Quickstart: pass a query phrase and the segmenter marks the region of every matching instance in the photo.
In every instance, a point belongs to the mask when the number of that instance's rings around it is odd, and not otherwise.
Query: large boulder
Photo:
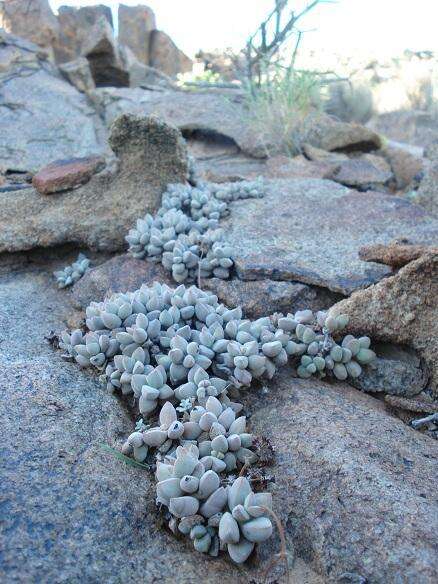
[[[59,193],[44,195],[31,188],[23,189],[12,194],[0,192],[0,252],[24,250],[39,246],[46,247],[68,242],[104,250],[114,250],[122,248],[125,244],[124,237],[137,218],[148,212],[155,212],[160,205],[161,195],[168,183],[184,182],[187,172],[187,158],[185,145],[178,130],[153,117],[140,119],[126,114],[113,123],[109,142],[118,159],[115,170],[110,166],[92,177],[86,185]],[[63,184],[58,171],[57,182]]]
[[[299,380],[292,378],[290,369],[286,368],[256,394],[248,394],[247,402],[252,412],[251,430],[269,440],[274,452],[274,465],[266,468],[265,474],[274,477],[273,494],[274,507],[284,526],[289,549],[310,563],[327,584],[352,583],[368,583],[378,584],[418,582],[432,584],[438,580],[438,511],[436,495],[436,473],[438,455],[435,441],[418,433],[387,413],[383,403],[344,384],[331,384],[316,380]],[[270,558],[278,548],[276,540],[271,538],[260,551],[261,558]]]
[[[113,26],[111,9],[107,6],[103,5],[96,5],[77,8],[69,6],[61,6],[58,11],[59,33],[58,37],[54,44],[55,57],[57,62],[61,63],[73,60],[81,55],[82,47],[85,40],[90,38],[91,32],[96,23],[101,17],[105,18],[111,27]]]
[[[150,34],[156,27],[155,16],[151,8],[143,5],[129,6],[123,4],[119,4],[118,11],[118,39],[120,43],[130,48],[138,60],[145,65],[149,65],[149,56]]]
[[[158,30],[153,30],[150,35],[149,54],[149,65],[163,72],[170,77],[174,77],[179,73],[191,71],[193,64],[190,58],[178,48],[169,36],[165,32]]]
[[[52,46],[56,41],[59,34],[59,25],[56,18],[51,9],[48,0],[3,0],[0,4],[0,25],[5,31],[22,38],[30,41],[47,50],[49,54],[52,54]]]
[[[374,243],[388,243],[395,238],[406,237],[414,243],[435,243],[438,238],[438,221],[428,216],[422,208],[398,197],[370,191],[362,193],[348,189],[331,181],[316,179],[289,180],[285,179],[271,180],[265,179],[264,198],[232,202],[231,216],[223,222],[225,238],[234,250],[235,267],[239,278],[245,280],[255,280],[266,279],[296,281],[323,287],[347,295],[357,289],[374,283],[392,272],[387,266],[364,262],[357,256],[360,247]]]
[[[0,106],[2,113],[0,117],[0,171],[12,170],[21,172],[34,171],[55,159],[86,156],[104,150],[103,141],[104,128],[95,111],[88,102],[86,97],[65,81],[55,67],[47,61],[37,46],[24,40],[0,31],[0,82],[2,86],[0,97]]]
[[[405,345],[417,351],[425,361],[431,374],[430,385],[433,391],[438,394],[438,253],[427,253],[404,267],[396,274],[367,289],[356,293],[333,307],[331,313],[335,314],[346,313],[350,317],[347,332],[369,335],[373,340]]]

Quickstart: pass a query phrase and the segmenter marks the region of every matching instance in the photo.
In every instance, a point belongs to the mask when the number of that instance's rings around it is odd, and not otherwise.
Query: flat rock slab
[[[48,194],[71,189],[89,181],[91,176],[105,167],[105,161],[103,157],[95,156],[87,157],[58,160],[42,168],[39,172],[35,174],[32,180],[32,184],[40,194]]]
[[[248,395],[247,402],[253,413],[251,420],[252,431],[269,439],[276,453],[276,464],[266,468],[266,473],[274,475],[273,501],[295,553],[310,562],[327,583],[345,582],[382,584],[418,582],[432,584],[438,580],[438,504],[436,487],[438,452],[435,441],[413,430],[388,414],[383,403],[344,384],[330,384],[315,380],[299,380],[292,378],[291,371],[286,368],[259,392]],[[276,539],[265,542],[262,552],[267,558],[275,551]],[[354,579],[342,579],[345,573],[354,574]]]
[[[359,260],[358,252],[361,246],[377,243],[388,243],[395,238],[406,237],[413,243],[434,244],[438,239],[438,221],[428,216],[422,208],[398,197],[374,192],[359,193],[330,181],[317,179],[265,180],[266,189],[264,198],[233,202],[230,218],[223,222],[225,237],[234,249],[235,264],[239,278],[245,280],[267,279],[297,281],[324,287],[347,296],[355,290],[374,283],[391,272],[388,267]]]

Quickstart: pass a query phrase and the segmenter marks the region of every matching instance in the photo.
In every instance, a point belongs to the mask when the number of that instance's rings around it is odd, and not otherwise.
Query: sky
[[[438,0],[338,0],[320,6],[307,16],[301,27],[309,31],[304,38],[305,48],[349,51],[371,49],[386,55],[401,53],[404,49],[417,50],[438,50]],[[146,4],[154,10],[158,28],[167,32],[178,46],[191,57],[200,49],[229,48],[238,49],[243,47],[246,40],[272,8],[274,0],[150,0],[143,2],[136,0],[124,0],[125,5]],[[48,0],[55,13],[60,5],[83,6],[101,3],[111,6],[115,18],[119,2],[112,0]],[[291,0],[290,4],[294,6],[306,4],[304,0]]]

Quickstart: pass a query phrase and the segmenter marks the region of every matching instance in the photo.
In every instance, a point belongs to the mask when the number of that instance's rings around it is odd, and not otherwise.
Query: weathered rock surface
[[[50,7],[48,0],[33,0],[29,1],[3,0],[0,4],[0,24],[6,31],[24,39],[26,39],[48,50],[49,55],[52,51],[52,46],[59,34],[59,26],[57,20]]]
[[[357,151],[366,152],[377,150],[381,147],[381,140],[378,134],[366,127],[359,124],[338,121],[331,117],[325,114],[319,114],[308,116],[303,125],[303,132],[304,142],[309,144],[317,148],[328,151],[355,152]]]
[[[93,78],[88,60],[82,56],[74,60],[59,65],[59,69],[68,81],[81,92],[85,93],[94,90],[96,86]]]
[[[90,105],[86,97],[64,80],[53,65],[49,63],[36,45],[7,33],[0,31],[0,81],[2,88],[0,99],[0,171],[12,170],[19,171],[35,171],[56,159],[74,157],[80,157],[104,151],[103,138],[104,128],[94,109]]]
[[[57,63],[62,63],[73,60],[81,55],[82,47],[85,40],[89,38],[92,30],[94,26],[100,17],[104,17],[112,27],[113,25],[111,9],[107,6],[100,4],[101,5],[87,6],[77,8],[70,6],[60,6],[58,11],[59,33],[58,38],[54,45],[55,56]]]
[[[32,180],[32,184],[39,193],[44,194],[59,192],[71,189],[88,182],[92,176],[101,170],[105,167],[105,161],[103,157],[95,156],[91,157],[62,160],[56,161],[48,165],[35,174]]]
[[[395,238],[403,236],[415,243],[431,244],[436,242],[438,237],[438,222],[427,215],[421,207],[412,204],[401,198],[374,192],[358,193],[330,181],[314,179],[292,180],[265,180],[265,198],[239,201],[232,204],[232,212],[230,218],[223,222],[225,237],[234,249],[235,266],[240,279],[247,280],[267,279],[297,281],[327,288],[333,291],[348,295],[354,290],[374,283],[391,271],[385,266],[363,262],[358,257],[359,248],[370,243],[388,243]]]
[[[51,271],[56,265],[43,270],[34,267],[24,273],[14,273],[0,277],[0,326],[2,383],[0,415],[3,435],[0,498],[3,511],[2,515],[0,581],[5,582],[67,582],[74,584],[85,582],[170,582],[175,580],[187,584],[205,579],[206,572],[210,582],[217,584],[246,583],[251,576],[222,561],[212,562],[201,555],[195,557],[192,547],[177,540],[159,526],[159,517],[155,509],[153,476],[146,471],[126,465],[100,447],[104,444],[117,449],[133,425],[121,403],[104,390],[89,374],[66,362],[43,339],[51,329],[62,330],[71,312],[67,295],[56,289]]]
[[[342,184],[362,190],[382,190],[392,177],[392,172],[387,162],[382,158],[369,154],[362,155],[364,156],[351,158],[340,163],[338,167],[332,174],[330,178]]]
[[[153,117],[147,118],[137,118],[133,116],[122,116],[113,125],[110,137],[110,144],[118,159],[117,170],[108,168],[92,177],[88,183],[74,190],[46,196],[31,188],[18,191],[12,196],[8,193],[0,193],[0,252],[24,250],[39,246],[46,247],[68,242],[104,250],[114,250],[122,248],[125,244],[124,237],[137,218],[157,209],[161,200],[161,195],[168,183],[185,181],[187,170],[187,158],[185,145],[178,130]]]
[[[409,397],[419,394],[427,385],[429,374],[427,370],[422,364],[420,359],[416,356],[414,352],[405,348],[384,344],[372,344],[377,356],[376,360],[365,368],[359,377],[349,380],[349,383],[355,387],[364,391],[376,393],[383,392],[387,394]]]
[[[378,244],[363,247],[359,251],[359,257],[365,261],[381,263],[395,268],[399,268],[427,253],[438,253],[438,247],[417,245],[412,245],[401,239],[401,241],[392,242],[388,245]]]
[[[155,281],[166,283],[171,286],[175,284],[170,275],[161,264],[133,258],[127,253],[114,257],[100,265],[87,271],[86,274],[72,287],[72,300],[76,307],[84,309],[93,301],[100,301],[115,292],[135,291],[144,283],[148,285]]]
[[[95,84],[99,87],[104,86],[125,87],[129,86],[129,74],[125,67],[117,44],[113,34],[113,30],[106,18],[102,16],[96,22],[90,32],[90,36],[84,40],[82,47],[82,55],[87,58]]]
[[[365,290],[357,292],[350,298],[339,303],[332,308],[331,313],[335,314],[346,313],[350,316],[347,332],[369,335],[374,341],[382,341],[412,347],[424,360],[431,374],[430,387],[438,394],[438,271],[438,254],[429,253],[403,267],[396,275],[389,277]]]
[[[166,33],[160,30],[154,30],[150,33],[149,50],[149,65],[163,72],[168,76],[173,77],[180,73],[191,71],[193,64],[191,60],[184,52],[180,50]]]
[[[130,48],[138,60],[145,65],[149,65],[149,54],[150,34],[156,27],[155,15],[150,7],[142,5],[134,6],[127,6],[123,4],[119,4],[118,11],[118,38],[120,43]]]
[[[436,491],[436,469],[438,461],[436,442],[412,430],[386,412],[384,404],[343,384],[329,384],[321,381],[292,379],[290,370],[285,369],[267,385],[269,392],[252,393],[247,402],[253,413],[251,420],[252,430],[267,437],[273,446],[277,463],[265,470],[276,477],[273,492],[274,507],[286,529],[286,536],[296,553],[312,565],[327,583],[350,582],[369,582],[375,584],[422,582],[433,584],[438,578],[437,538],[438,510]],[[276,540],[269,540],[260,552],[265,558],[271,555]],[[354,579],[342,579],[345,573],[354,574]]]
[[[264,158],[266,155],[264,146],[249,127],[247,121],[248,117],[240,98],[235,92],[227,93],[168,91],[148,91],[138,88],[99,88],[91,94],[108,125],[121,113],[133,113],[143,115],[155,114],[184,131],[191,134],[195,129],[225,136],[233,140],[243,151],[251,156]]]
[[[236,279],[230,280],[222,280],[215,278],[202,280],[202,287],[215,293],[221,301],[230,306],[242,306],[246,318],[258,318],[276,312],[288,313],[310,308],[315,311],[330,308],[341,296],[325,289],[294,282],[277,282],[272,280],[244,281]]]

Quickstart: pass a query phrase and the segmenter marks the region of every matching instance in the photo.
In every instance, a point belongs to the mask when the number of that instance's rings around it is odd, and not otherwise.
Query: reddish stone
[[[55,161],[44,167],[33,177],[32,183],[35,189],[42,194],[49,194],[72,189],[88,182],[93,175],[105,167],[105,162],[103,158],[98,156],[89,156],[91,157],[74,158]]]

